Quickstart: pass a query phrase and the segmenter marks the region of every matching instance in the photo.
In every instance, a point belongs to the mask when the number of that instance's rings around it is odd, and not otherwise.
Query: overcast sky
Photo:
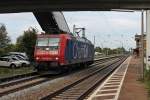
[[[92,41],[93,43],[94,37],[95,35],[96,39],[96,46],[107,47],[114,48],[119,47],[123,45],[126,49],[135,47],[134,35],[137,33],[140,33],[140,13],[138,12],[64,12],[64,15],[67,21],[71,31],[72,31],[72,27],[74,24],[78,26],[79,27],[85,27],[86,29],[86,37]],[[22,34],[24,30],[28,29],[30,26],[35,27],[41,32],[42,30],[32,13],[14,13],[12,14],[0,14],[0,23],[4,23],[5,24],[9,34],[13,43],[15,43],[17,37]]]

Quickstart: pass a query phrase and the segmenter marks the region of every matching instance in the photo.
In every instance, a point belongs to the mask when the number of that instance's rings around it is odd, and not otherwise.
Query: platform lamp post
[[[142,10],[141,13],[141,62],[142,60],[141,73],[140,78],[143,79],[144,79],[144,10]]]

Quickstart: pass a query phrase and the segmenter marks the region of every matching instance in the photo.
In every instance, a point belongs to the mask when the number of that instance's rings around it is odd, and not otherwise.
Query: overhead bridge
[[[85,11],[102,10],[119,9],[150,9],[150,0],[0,0],[0,11],[1,13],[16,12],[23,12],[44,11],[78,11]]]

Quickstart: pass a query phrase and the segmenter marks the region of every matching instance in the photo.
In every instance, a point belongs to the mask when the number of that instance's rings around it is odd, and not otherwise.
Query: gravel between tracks
[[[36,86],[26,89],[10,94],[6,96],[1,97],[1,99],[0,100],[21,100],[19,99],[24,100],[35,100],[40,99],[40,98],[45,96],[49,94],[50,92],[58,90],[58,89],[63,87],[73,82],[78,79],[83,77],[93,71],[88,69],[84,69],[86,70],[83,70],[73,74],[65,76],[65,77],[58,78],[51,81],[46,82]],[[103,64],[102,64],[95,68],[99,68],[107,64],[108,64],[108,62]],[[109,61],[110,64],[113,61]],[[93,66],[92,70],[93,68],[94,68]]]

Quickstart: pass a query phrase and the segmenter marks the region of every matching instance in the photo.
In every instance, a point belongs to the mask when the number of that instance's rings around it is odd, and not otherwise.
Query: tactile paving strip
[[[99,86],[96,90],[88,99],[89,100],[117,100],[119,96],[122,85],[127,71],[131,57],[128,57],[113,73]]]

